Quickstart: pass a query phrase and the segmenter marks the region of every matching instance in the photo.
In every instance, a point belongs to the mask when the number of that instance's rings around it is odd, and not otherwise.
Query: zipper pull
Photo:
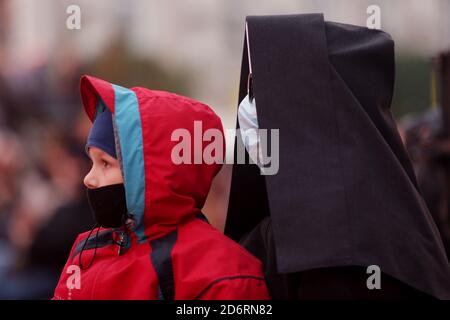
[[[120,236],[119,237],[119,242],[118,247],[119,245],[118,251],[118,255],[120,256],[122,252],[122,250],[124,239],[124,232],[121,232]]]

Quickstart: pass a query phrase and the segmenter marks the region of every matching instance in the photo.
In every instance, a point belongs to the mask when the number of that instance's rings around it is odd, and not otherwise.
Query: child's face
[[[98,148],[94,147],[89,147],[88,152],[90,158],[92,162],[92,166],[91,169],[85,177],[84,182],[85,186],[90,189],[93,189],[109,185],[123,183],[123,179],[118,160],[114,158],[107,153]]]

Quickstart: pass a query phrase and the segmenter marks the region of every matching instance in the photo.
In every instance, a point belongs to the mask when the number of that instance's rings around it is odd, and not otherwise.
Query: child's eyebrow
[[[89,152],[87,151],[86,150],[85,154],[88,159],[92,162],[93,161],[91,157]]]
[[[117,161],[114,160],[116,160],[115,158],[104,155],[102,155],[101,158],[101,160],[107,162],[111,164],[113,164]]]

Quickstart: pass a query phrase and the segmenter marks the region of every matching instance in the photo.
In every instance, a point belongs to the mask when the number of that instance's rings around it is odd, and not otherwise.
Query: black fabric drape
[[[450,299],[450,267],[445,256],[441,238],[419,192],[410,161],[401,141],[390,109],[395,75],[394,42],[388,34],[379,30],[324,21],[322,14],[247,17],[253,81],[253,92],[256,102],[259,126],[263,129],[280,129],[279,170],[276,175],[261,176],[256,165],[234,165],[225,233],[237,241],[251,230],[267,216],[271,217],[276,253],[276,264],[279,273],[289,273],[325,267],[378,265],[383,272],[415,288],[437,297]],[[239,102],[244,98],[247,88],[248,65],[246,41],[244,41]]]

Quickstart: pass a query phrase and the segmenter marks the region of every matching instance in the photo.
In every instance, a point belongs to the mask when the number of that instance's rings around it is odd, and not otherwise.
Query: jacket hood
[[[117,157],[121,167],[124,181],[128,211],[135,221],[133,230],[139,242],[150,240],[161,236],[173,230],[180,224],[191,219],[200,213],[209,191],[213,179],[223,165],[217,161],[210,164],[194,162],[212,142],[202,139],[203,133],[209,129],[217,129],[220,135],[214,135],[215,152],[222,151],[222,161],[225,150],[223,130],[220,118],[206,105],[192,99],[167,92],[135,87],[128,89],[91,76],[84,75],[80,81],[81,98],[85,110],[92,123],[96,116],[108,108],[112,114]],[[181,140],[191,153],[191,163],[176,164],[172,159],[172,154],[179,146]],[[183,137],[190,137],[189,141],[172,134],[178,129],[184,133]]]

